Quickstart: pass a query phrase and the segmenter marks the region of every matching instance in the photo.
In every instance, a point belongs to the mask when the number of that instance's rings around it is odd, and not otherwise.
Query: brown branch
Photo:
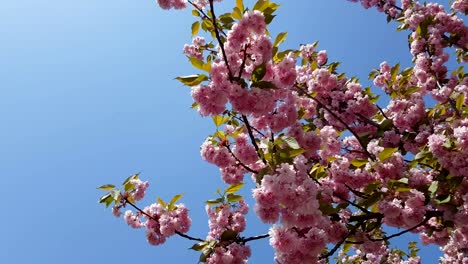
[[[247,242],[256,240],[263,239],[269,237],[269,234],[262,234],[264,235],[260,235],[246,238],[241,238],[241,242],[243,243],[247,243]]]
[[[393,234],[389,236],[385,236],[381,238],[373,238],[369,237],[367,238],[371,241],[385,241],[395,237],[400,236],[411,231],[416,229],[421,226],[425,225],[432,217],[440,216],[444,213],[440,211],[427,211],[424,219],[422,222],[410,228],[404,230],[400,232]]]
[[[264,163],[264,164],[268,164],[267,163],[265,159],[266,158],[261,157],[259,148],[255,140],[255,138],[253,134],[252,129],[250,125],[246,116],[244,115],[242,115],[242,117],[243,121],[246,126],[249,136],[251,140],[252,144],[254,147],[256,151],[258,156]]]
[[[217,20],[214,9],[214,5],[213,0],[209,0],[210,8],[212,16],[212,22],[214,27],[215,33],[216,38],[218,42],[222,52],[223,58],[224,61],[228,70],[228,74],[230,82],[232,82],[234,81],[234,77],[229,65],[223,42],[221,38],[219,33],[219,29],[217,24]]]
[[[246,44],[244,48],[244,54],[242,62],[240,68],[237,79],[241,80],[240,79],[242,76],[242,72],[244,71],[247,58],[247,52],[248,44]]]
[[[189,3],[198,11],[203,15],[203,19],[206,19],[210,20],[210,18],[203,10],[203,9],[194,4],[192,1],[188,0],[188,4]],[[221,28],[220,32],[225,36],[226,36],[226,34]]]
[[[232,151],[230,147],[228,146],[230,145],[224,145],[228,150],[230,153],[239,164],[240,165],[248,171],[252,173],[256,174],[260,173],[257,171],[252,169],[246,165],[241,161],[238,158]]]
[[[362,140],[352,128],[342,120],[332,111],[324,104],[314,97],[310,95],[300,87],[296,85],[294,87],[303,93],[309,98],[316,102],[319,106],[323,108],[342,124],[351,132],[358,141],[366,155],[374,161],[375,161],[375,157],[367,151],[367,147],[366,146]]]

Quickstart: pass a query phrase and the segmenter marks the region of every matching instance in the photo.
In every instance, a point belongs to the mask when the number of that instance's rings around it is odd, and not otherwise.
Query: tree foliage
[[[406,251],[390,247],[391,239],[409,232],[418,233],[423,243],[439,245],[444,253],[441,263],[468,263],[468,229],[465,224],[468,220],[468,78],[462,65],[468,60],[468,30],[460,16],[468,12],[466,1],[454,1],[449,12],[440,4],[403,0],[400,7],[394,0],[354,0],[367,8],[376,8],[398,24],[397,30],[407,32],[413,67],[405,68],[383,62],[369,74],[369,79],[391,98],[386,107],[380,104],[378,95],[369,87],[362,87],[357,78],[339,72],[339,63],[329,61],[326,51],[318,49],[318,43],[304,44],[296,49],[281,50],[287,31],[272,37],[268,30],[279,8],[278,4],[268,0],[259,0],[251,7],[245,6],[242,0],[236,0],[231,12],[217,15],[214,0],[157,0],[162,9],[191,8],[195,20],[191,26],[193,42],[184,46],[184,52],[194,69],[194,74],[175,78],[191,89],[195,109],[203,116],[210,116],[218,129],[201,145],[201,155],[206,161],[219,167],[221,176],[228,186],[216,192],[219,197],[206,201],[210,230],[205,240],[187,235],[191,223],[187,208],[178,202],[182,195],[175,195],[169,202],[158,199],[156,203],[141,209],[136,204],[145,194],[148,183],[140,180],[138,173],[123,181],[122,190],[109,183],[98,188],[107,192],[99,201],[112,209],[115,216],[120,216],[123,208],[134,208],[123,213],[126,223],[135,228],[145,228],[149,244],[160,245],[171,235],[178,235],[197,242],[190,248],[200,252],[200,263],[246,263],[251,253],[248,241],[267,238],[274,249],[276,263],[328,263],[332,257],[338,263],[420,263],[415,242],[410,243]],[[237,193],[248,179],[248,174],[255,183],[253,209],[263,223],[272,224],[269,233],[251,237],[241,236],[246,226],[245,215],[250,209],[243,197]],[[453,51],[460,67],[448,70],[447,63]],[[400,228],[399,233],[386,233],[383,226]]]

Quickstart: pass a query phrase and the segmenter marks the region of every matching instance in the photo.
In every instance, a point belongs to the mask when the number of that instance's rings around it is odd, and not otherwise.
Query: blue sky
[[[181,51],[184,43],[190,42],[190,25],[193,21],[189,11],[161,11],[154,1],[106,0],[93,1],[35,0],[2,1],[0,13],[0,119],[2,126],[0,133],[0,192],[3,198],[0,220],[0,258],[3,263],[126,263],[133,260],[157,263],[197,263],[199,253],[187,250],[193,243],[176,237],[159,247],[150,246],[145,240],[142,230],[132,230],[120,219],[116,219],[96,201],[103,194],[95,188],[104,183],[119,183],[128,176],[137,172],[151,184],[146,202],[151,203],[156,196],[167,199],[178,193],[185,193],[182,201],[190,207],[193,224],[190,234],[199,237],[206,237],[207,223],[203,201],[214,197],[215,189],[223,187],[216,168],[201,160],[198,149],[205,137],[216,129],[209,119],[204,119],[191,109],[190,90],[177,82],[173,77],[194,73]],[[301,43],[320,41],[320,48],[328,51],[330,60],[344,62],[340,68],[350,76],[356,75],[364,82],[370,70],[384,60],[394,63],[399,62],[407,66],[410,62],[405,33],[395,33],[395,24],[387,24],[383,15],[343,0],[314,1],[302,0],[284,1],[270,31],[274,34],[289,30],[289,37],[282,47],[296,47]],[[272,263],[272,253],[267,240],[254,242],[251,263]],[[249,225],[245,235],[256,235],[268,231],[254,216],[249,216]],[[432,247],[424,252],[424,263],[436,263]],[[242,191],[249,196],[251,186]],[[223,4],[235,2],[226,0]]]

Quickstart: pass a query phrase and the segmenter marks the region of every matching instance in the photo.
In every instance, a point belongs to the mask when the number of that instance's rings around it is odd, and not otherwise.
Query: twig
[[[215,14],[213,0],[209,0],[211,13],[212,15],[212,21],[214,26],[215,34],[217,40],[221,49],[224,61],[228,70],[228,73],[229,79],[232,83],[234,81],[234,77],[229,65],[223,42],[221,38],[219,33],[219,29],[217,23],[217,19]]]
[[[296,85],[295,86],[296,88],[303,93],[309,98],[313,100],[328,112],[351,132],[358,141],[361,146],[368,157],[375,161],[375,157],[367,151],[367,147],[366,146],[362,140],[351,127],[342,120],[332,111],[324,104],[314,97],[310,95],[300,87]]]
[[[269,237],[269,234],[262,234],[264,235],[260,235],[247,238],[241,238],[241,242],[246,243],[250,241],[258,240],[261,239]]]
[[[249,136],[251,140],[252,144],[254,147],[256,151],[258,156],[264,163],[264,164],[268,164],[267,163],[264,157],[261,157],[259,148],[255,140],[255,138],[253,134],[252,129],[250,125],[246,116],[244,115],[242,115],[242,119],[243,119],[245,125],[246,125]]]
[[[224,145],[228,150],[230,153],[239,164],[240,165],[248,171],[252,173],[256,174],[260,173],[257,171],[252,169],[246,165],[241,161],[238,158],[232,151],[230,147],[228,146],[230,145]]]

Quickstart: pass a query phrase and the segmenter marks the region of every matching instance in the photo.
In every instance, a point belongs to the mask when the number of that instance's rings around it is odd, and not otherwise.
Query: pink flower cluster
[[[183,50],[183,51],[187,56],[199,59],[203,59],[202,46],[206,45],[205,44],[205,39],[202,37],[198,36],[194,38],[193,37],[192,43],[191,45],[185,44]]]
[[[448,130],[444,130],[440,133],[436,133],[428,137],[428,145],[430,150],[437,158],[440,164],[449,171],[452,175],[468,177],[468,162],[467,158],[468,152],[468,119],[465,119],[460,122],[458,126],[454,127],[452,133]]]
[[[163,9],[172,9],[170,8],[178,9],[182,9],[186,8],[186,6],[187,0],[157,0],[158,5]]]
[[[144,182],[139,179],[134,179],[130,181],[135,186],[133,191],[130,194],[131,197],[136,201],[143,199],[146,193],[146,189],[149,187],[149,183],[146,181],[144,181]]]
[[[127,224],[133,228],[146,228],[146,235],[148,242],[152,245],[158,245],[164,243],[167,237],[173,236],[176,232],[185,233],[190,229],[191,220],[188,215],[188,209],[182,204],[178,204],[175,210],[167,210],[159,204],[152,204],[143,210],[144,213],[138,212],[135,214],[128,210],[125,213],[124,218]]]
[[[224,231],[233,231],[239,234],[245,230],[246,223],[245,216],[249,209],[244,200],[240,200],[237,204],[230,204],[228,203],[213,207],[206,205],[206,211],[209,217],[209,226],[210,230],[206,240],[220,240]],[[247,263],[247,259],[250,257],[251,253],[250,247],[243,244],[240,244],[236,241],[220,241],[207,259],[206,263],[217,264],[231,263],[236,264],[240,264]]]
[[[210,256],[206,261],[207,264],[244,264],[248,263],[248,259],[251,255],[251,250],[249,246],[241,244],[236,243],[232,243],[224,247],[216,247]]]
[[[224,231],[231,230],[241,234],[245,229],[246,223],[245,216],[247,213],[249,208],[245,201],[241,200],[234,206],[228,203],[213,207],[206,205],[206,211],[209,217],[209,226],[210,230],[206,240],[219,240]]]

